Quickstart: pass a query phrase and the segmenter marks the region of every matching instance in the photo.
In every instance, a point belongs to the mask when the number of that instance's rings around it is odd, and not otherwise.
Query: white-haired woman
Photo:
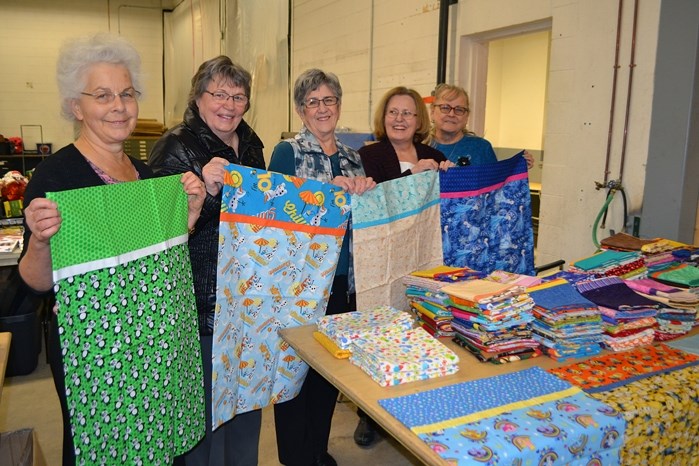
[[[46,159],[37,168],[25,191],[25,230],[24,247],[19,264],[19,272],[25,284],[35,292],[50,293],[53,286],[51,247],[50,239],[59,231],[62,221],[59,205],[46,198],[46,193],[140,180],[153,177],[152,171],[143,163],[124,153],[124,142],[135,128],[138,116],[138,101],[140,94],[140,58],[135,48],[123,39],[109,34],[98,34],[90,37],[72,40],[61,49],[57,65],[57,77],[63,116],[75,124],[78,134],[77,139]],[[54,314],[51,320],[50,341],[48,351],[52,372],[63,414],[63,465],[71,465],[76,463],[76,452],[71,429],[71,412],[68,405],[57,319]],[[205,195],[204,184],[192,173],[185,173],[181,180],[189,199],[188,225],[191,229],[199,216]],[[113,444],[100,446],[101,451],[121,450],[116,440]],[[96,388],[100,390],[112,389],[104,385]],[[64,341],[63,350],[72,343]]]

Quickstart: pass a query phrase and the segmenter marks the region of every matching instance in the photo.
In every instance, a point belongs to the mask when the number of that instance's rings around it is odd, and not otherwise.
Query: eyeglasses
[[[93,93],[81,92],[80,94],[92,97],[95,99],[98,104],[108,104],[113,102],[118,95],[123,103],[130,103],[134,102],[141,96],[141,92],[134,89],[130,89],[117,93],[111,92],[111,90],[103,90]]]
[[[320,99],[316,98],[310,98],[304,102],[305,107],[310,108],[314,108],[319,107],[321,102],[328,107],[337,105],[339,101],[339,98],[335,96],[327,96]]]
[[[453,110],[455,115],[462,116],[471,111],[468,107],[457,106],[453,107],[447,104],[443,104],[441,105],[435,105],[435,107],[439,108],[440,112],[444,114],[449,114]]]
[[[396,109],[391,109],[386,112],[386,116],[391,118],[393,119],[397,119],[399,115],[403,117],[404,120],[410,120],[416,116],[418,115],[408,110],[404,110],[400,111]]]
[[[243,94],[239,94],[231,95],[225,92],[221,91],[211,92],[207,90],[204,91],[212,96],[214,101],[219,102],[225,102],[229,99],[233,99],[234,103],[237,104],[243,105],[247,104],[249,100],[247,96]]]

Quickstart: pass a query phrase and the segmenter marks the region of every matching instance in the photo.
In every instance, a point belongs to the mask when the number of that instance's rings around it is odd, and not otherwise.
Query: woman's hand
[[[28,227],[32,234],[31,238],[38,245],[48,246],[50,238],[56,234],[60,228],[62,220],[55,202],[45,198],[34,198],[24,210],[24,214]]]
[[[534,163],[534,156],[526,150],[524,150],[523,155],[523,156],[527,162],[527,168],[530,169],[533,167]]]
[[[198,219],[205,200],[206,194],[204,183],[192,172],[187,172],[182,175],[181,180],[185,193],[188,195],[188,229],[192,230]]]
[[[377,185],[371,177],[358,176],[351,178],[343,176],[337,176],[332,180],[332,184],[340,187],[351,195],[360,194],[372,189]]]
[[[25,245],[25,253],[19,262],[18,269],[23,281],[33,289],[39,291],[49,291],[53,285],[50,239],[60,230],[62,220],[55,202],[45,198],[34,198],[24,210],[25,221],[31,233],[28,244]]]
[[[452,161],[447,160],[439,163],[439,169],[443,171],[445,171],[450,168],[456,166]]]
[[[438,162],[432,159],[421,159],[410,169],[413,174],[415,174],[430,170],[436,170],[440,168]]]
[[[213,196],[218,195],[224,183],[224,175],[226,171],[224,167],[230,163],[228,160],[220,157],[214,157],[202,168],[202,175],[207,193]]]

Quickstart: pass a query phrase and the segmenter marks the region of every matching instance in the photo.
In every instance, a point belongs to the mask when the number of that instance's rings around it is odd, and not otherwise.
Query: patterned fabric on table
[[[533,314],[535,318],[531,325],[536,339],[542,344],[542,348],[547,355],[557,360],[562,360],[593,355],[599,353],[601,349],[599,345],[603,331],[599,308],[592,302],[583,297],[575,288],[562,277],[527,289],[529,294],[535,303]]]
[[[651,274],[652,277],[664,283],[686,287],[699,287],[699,268],[689,264],[673,264],[673,265],[658,271]]]
[[[358,311],[389,305],[397,309],[407,310],[407,303],[402,278],[416,270],[433,267],[442,264],[442,245],[439,230],[439,179],[435,172],[430,171],[392,180],[380,184],[374,189],[361,195],[352,197],[353,248]]]
[[[589,257],[574,262],[570,265],[575,269],[589,273],[595,272],[604,273],[616,267],[620,264],[625,264],[633,262],[640,258],[640,254],[636,252],[628,252],[608,250],[603,250]]]
[[[46,194],[59,205],[63,221],[60,231],[51,239],[51,248],[59,330],[64,365],[66,393],[70,413],[77,464],[171,464],[174,456],[190,450],[203,435],[205,427],[202,368],[190,262],[187,244],[187,197],[177,176]]]
[[[621,450],[621,462],[625,465],[662,465],[695,466],[699,453],[699,366],[691,366],[683,369],[649,377],[612,390],[590,395],[622,413],[627,422],[625,440]]]
[[[440,171],[441,223],[444,261],[446,265],[471,268],[486,273],[498,270],[534,276],[533,232],[531,220],[530,194],[526,161],[520,153],[509,159],[493,164],[452,168],[446,171]]]
[[[408,312],[398,310],[389,306],[382,306],[371,310],[349,312],[325,316],[319,319],[317,325],[318,331],[328,337],[341,349],[350,349],[352,342],[366,335],[384,333],[392,330],[405,331],[413,327],[414,319]]]
[[[345,192],[333,185],[235,165],[228,165],[223,191],[217,281],[217,293],[213,349],[213,426],[219,426],[235,415],[291,399],[298,394],[308,367],[278,335],[278,330],[316,322],[325,312],[341,246],[349,218],[349,199]]]
[[[699,357],[667,346],[663,344],[658,345],[635,348],[627,352],[594,357],[584,361],[548,370],[552,373],[583,389],[589,393],[594,393],[613,389],[647,377],[699,364]]]
[[[433,337],[423,327],[407,330],[398,330],[394,329],[378,334],[366,334],[352,342],[350,361],[359,367],[381,386],[390,386],[420,380],[453,374],[459,370],[458,364],[459,359],[456,354]]]
[[[598,305],[622,311],[629,311],[645,309],[651,309],[655,310],[660,307],[656,302],[647,298],[643,297],[636,293],[625,284],[624,280],[618,277],[607,277],[575,283],[578,291],[586,298]]]
[[[379,400],[379,404],[414,433],[434,451],[450,464],[527,465],[563,464],[576,465],[617,465],[625,431],[625,421],[619,412],[587,395],[579,389],[537,367],[518,372],[452,385],[401,397]]]

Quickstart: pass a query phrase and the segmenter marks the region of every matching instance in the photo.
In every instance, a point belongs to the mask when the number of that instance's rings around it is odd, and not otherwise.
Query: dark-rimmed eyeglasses
[[[227,93],[222,91],[218,91],[212,92],[206,90],[204,91],[212,96],[214,101],[219,102],[225,102],[229,99],[232,99],[235,104],[243,105],[247,104],[249,100],[247,96],[243,94],[239,94],[231,95]]]
[[[468,107],[458,106],[453,107],[447,104],[442,104],[440,105],[434,105],[439,109],[442,114],[449,114],[453,110],[455,115],[462,116],[471,111]]]
[[[386,112],[386,117],[392,118],[393,119],[397,119],[399,115],[405,120],[410,120],[416,116],[418,115],[408,110],[404,110],[400,111],[396,109],[391,109]]]
[[[115,93],[110,90],[101,90],[94,93],[82,92],[80,94],[93,97],[98,104],[108,104],[113,102],[117,96],[120,98],[123,103],[129,103],[134,102],[141,96],[141,92],[134,89],[129,89],[118,93]]]
[[[322,98],[309,98],[304,102],[304,106],[308,108],[314,108],[319,107],[321,102],[328,107],[337,105],[339,101],[339,98],[335,96],[327,96]]]

